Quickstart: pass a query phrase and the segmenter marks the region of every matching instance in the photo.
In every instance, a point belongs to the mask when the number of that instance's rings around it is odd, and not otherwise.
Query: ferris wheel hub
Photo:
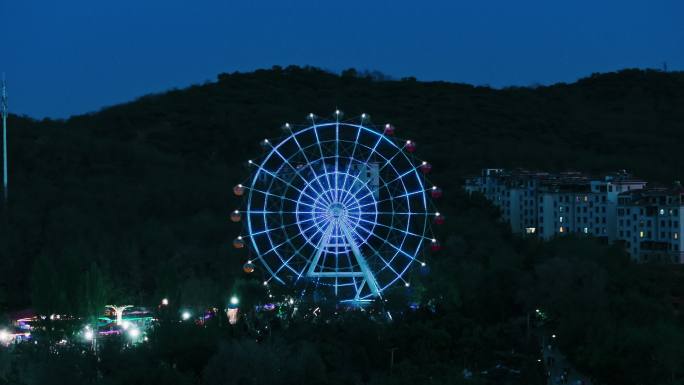
[[[329,208],[328,211],[331,217],[335,219],[339,219],[344,217],[346,213],[346,209],[345,206],[340,203],[332,203]]]

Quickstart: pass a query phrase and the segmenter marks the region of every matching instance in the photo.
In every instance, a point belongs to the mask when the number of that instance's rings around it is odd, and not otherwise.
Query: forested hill
[[[459,187],[463,176],[491,166],[596,172],[626,169],[645,179],[665,183],[683,179],[684,74],[633,70],[591,76],[572,84],[498,90],[444,82],[390,81],[346,71],[340,76],[315,69],[294,67],[218,76],[218,81],[146,97],[62,122],[9,116],[10,182],[9,205],[0,212],[0,327],[6,312],[31,307],[42,314],[71,314],[83,317],[96,317],[107,303],[154,306],[168,297],[170,314],[189,306],[200,312],[210,307],[223,308],[231,295],[239,296],[245,319],[232,329],[219,322],[208,328],[188,328],[175,322],[163,325],[149,339],[150,349],[112,351],[85,370],[80,346],[72,356],[33,353],[25,370],[72,383],[87,383],[106,371],[119,382],[171,383],[158,378],[177,378],[177,383],[224,383],[226,376],[245,383],[265,375],[263,383],[503,383],[546,384],[539,348],[547,333],[557,334],[556,344],[578,369],[594,378],[593,383],[622,384],[677,383],[684,378],[682,312],[673,305],[684,293],[681,269],[665,265],[633,265],[624,251],[584,237],[565,237],[548,242],[516,238],[499,219],[498,212],[481,197],[466,197]],[[434,164],[430,178],[446,192],[437,205],[447,221],[436,230],[444,249],[427,255],[427,268],[411,272],[411,285],[386,291],[383,305],[394,314],[393,323],[369,322],[367,317],[335,310],[333,301],[319,304],[326,322],[295,320],[273,323],[273,340],[283,344],[254,344],[253,326],[269,317],[248,310],[268,299],[259,272],[243,273],[246,251],[233,249],[230,242],[241,232],[241,224],[229,222],[229,213],[240,205],[231,188],[248,177],[245,161],[262,153],[258,141],[279,136],[283,122],[303,123],[307,113],[330,116],[337,107],[350,118],[367,112],[375,124],[394,123],[399,137],[417,141],[417,156]],[[471,369],[480,381],[462,380]],[[396,365],[388,367],[388,352],[392,350]],[[283,373],[279,382],[269,379],[273,373]],[[417,311],[407,311],[407,303],[418,304]],[[501,370],[512,381],[500,380]]]
[[[442,82],[382,81],[356,76],[352,70],[340,76],[318,70],[293,67],[243,74],[221,74],[216,82],[164,94],[144,97],[135,102],[107,109],[99,113],[71,119],[64,123],[72,129],[83,128],[99,139],[110,138],[150,145],[159,151],[188,159],[231,164],[243,160],[257,150],[256,141],[265,136],[279,135],[278,129],[284,121],[300,122],[310,111],[325,117],[338,107],[352,117],[367,111],[377,125],[391,122],[398,127],[400,136],[418,140],[421,154],[431,159],[439,169],[446,167],[459,174],[472,173],[476,168],[493,166],[600,171],[625,168],[649,178],[670,182],[673,177],[682,175],[683,157],[676,157],[684,132],[684,73],[632,70],[591,76],[572,84],[560,84],[548,87],[495,89]]]
[[[349,118],[367,112],[375,124],[394,123],[399,137],[414,139],[418,144],[417,155],[434,163],[433,182],[445,187],[447,195],[441,205],[449,213],[462,177],[484,167],[526,167],[531,169],[601,171],[627,169],[646,179],[667,183],[683,177],[684,157],[680,156],[684,133],[684,73],[632,70],[594,75],[572,84],[559,84],[545,87],[496,89],[443,82],[419,82],[414,79],[390,80],[345,71],[341,76],[310,68],[274,68],[270,70],[219,75],[215,82],[143,97],[135,101],[62,121],[37,121],[11,115],[9,121],[11,190],[9,211],[0,234],[3,273],[0,300],[9,308],[28,305],[33,294],[35,307],[49,308],[72,301],[68,290],[78,291],[76,280],[69,276],[88,269],[91,260],[107,266],[122,293],[142,299],[178,285],[178,279],[195,279],[204,286],[207,279],[220,282],[238,274],[243,259],[227,246],[240,227],[227,221],[227,213],[239,203],[230,192],[232,185],[248,176],[242,162],[260,152],[258,141],[266,137],[278,137],[283,122],[301,123],[310,111],[325,117],[339,107]],[[52,294],[50,287],[68,287],[67,294],[37,295],[40,289]]]

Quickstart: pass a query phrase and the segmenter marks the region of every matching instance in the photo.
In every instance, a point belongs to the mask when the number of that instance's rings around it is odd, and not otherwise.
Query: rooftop
[[[572,186],[584,188],[584,186],[594,182],[616,184],[646,184],[645,180],[634,177],[625,170],[621,170],[601,175],[593,175],[577,171],[569,171],[553,173],[516,168],[517,169],[484,169],[481,176],[492,176],[513,181],[521,181],[538,180],[542,186],[565,188],[569,188]]]
[[[651,186],[641,189],[628,191],[620,193],[619,195],[622,199],[626,197],[631,199],[631,204],[642,205],[653,204],[668,205],[666,204],[676,205],[680,205],[684,204],[684,188],[679,184],[675,184],[669,187],[657,186]]]

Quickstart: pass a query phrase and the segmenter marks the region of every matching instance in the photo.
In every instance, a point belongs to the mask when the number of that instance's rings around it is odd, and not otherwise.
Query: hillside
[[[222,379],[226,362],[237,362],[231,376],[241,371],[241,363],[259,362],[261,376],[281,369],[265,356],[283,357],[283,351],[304,351],[290,361],[312,362],[330,383],[422,383],[455,383],[462,380],[464,367],[482,371],[508,359],[519,371],[505,374],[519,383],[545,383],[537,337],[550,330],[559,334],[558,345],[576,366],[602,383],[628,384],[676,382],[682,375],[682,320],[670,298],[684,296],[681,272],[671,266],[633,265],[622,251],[587,239],[569,237],[545,243],[513,237],[488,202],[461,193],[462,178],[484,167],[522,167],[534,169],[601,172],[625,169],[660,184],[683,179],[684,159],[680,154],[684,136],[684,73],[631,70],[590,76],[575,83],[532,88],[495,89],[442,82],[390,81],[365,77],[348,70],[340,76],[315,69],[292,67],[222,75],[214,82],[154,95],[59,122],[10,116],[10,205],[3,209],[0,234],[0,312],[31,307],[47,315],[53,312],[93,316],[106,302],[154,305],[167,296],[173,304],[223,308],[230,294],[248,295],[251,279],[240,269],[247,256],[229,245],[242,228],[228,220],[228,213],[240,204],[230,189],[249,175],[243,163],[260,152],[259,140],[278,137],[283,122],[301,123],[310,111],[325,117],[339,107],[349,118],[367,112],[375,124],[394,123],[398,136],[418,142],[417,155],[434,164],[431,180],[444,188],[445,195],[437,204],[448,220],[438,233],[445,247],[430,260],[428,278],[418,277],[415,285],[386,294],[396,323],[387,325],[350,314],[343,323],[335,309],[325,309],[333,324],[292,321],[287,332],[273,331],[275,344],[253,344],[255,327],[187,329],[171,321],[150,339],[151,350],[106,353],[132,361],[145,360],[137,370],[150,384],[167,375],[189,383]],[[59,361],[34,354],[40,372],[51,373],[53,362],[65,369],[81,367],[80,351]],[[530,314],[540,307],[551,316],[530,332]],[[396,379],[386,362],[389,349],[397,350]],[[408,298],[422,305],[420,312],[405,312]],[[308,378],[309,383],[323,383],[316,377]]]
[[[55,263],[71,254],[85,254],[111,263],[115,276],[126,276],[126,286],[148,296],[161,288],[152,276],[159,273],[157,266],[177,263],[186,272],[189,264],[198,276],[234,273],[240,263],[233,263],[227,243],[240,228],[225,221],[226,213],[240,203],[230,195],[231,186],[248,176],[242,162],[259,153],[258,140],[279,135],[283,121],[300,122],[309,111],[325,116],[338,106],[351,117],[367,111],[376,125],[392,121],[401,136],[418,142],[418,154],[434,164],[433,180],[454,197],[463,176],[491,166],[598,172],[627,169],[642,177],[665,183],[683,178],[684,157],[678,156],[684,133],[684,73],[631,70],[590,76],[575,83],[533,88],[494,89],[442,82],[386,81],[357,76],[350,70],[340,76],[309,68],[290,67],[246,73],[221,74],[215,82],[143,97],[130,103],[62,121],[40,121],[10,116],[11,184],[10,227],[2,232],[5,256],[3,271],[12,271],[5,286],[25,288],[5,299],[11,308],[28,304],[28,272],[39,255]],[[79,255],[72,263],[88,267]],[[448,198],[441,206],[455,205]]]
[[[143,98],[132,103],[107,109],[94,115],[77,117],[65,122],[68,127],[87,129],[99,138],[137,139],[164,153],[182,154],[186,159],[210,161],[222,160],[229,164],[243,160],[257,150],[256,141],[265,136],[279,135],[278,129],[284,120],[300,121],[310,111],[325,116],[338,106],[351,117],[368,111],[377,125],[389,121],[398,126],[401,136],[418,140],[422,154],[429,154],[436,166],[448,166],[459,174],[472,172],[475,168],[491,165],[598,171],[626,168],[651,178],[668,181],[682,169],[682,160],[671,157],[681,137],[684,119],[684,73],[631,70],[589,77],[575,83],[533,88],[513,88],[501,90],[440,82],[383,81],[347,76],[338,76],[312,69],[295,68],[218,76],[218,82]],[[642,162],[646,156],[651,162]]]

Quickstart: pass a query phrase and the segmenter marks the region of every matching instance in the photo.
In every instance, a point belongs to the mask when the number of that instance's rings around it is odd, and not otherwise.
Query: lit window
[[[532,227],[528,227],[527,229],[526,227],[526,233],[529,234],[534,234],[536,232],[536,228]]]
[[[562,223],[563,221],[563,217],[561,217],[563,216],[559,217],[559,222]]]
[[[665,211],[664,209],[660,209],[659,212],[660,215],[664,215]]]
[[[559,232],[562,233],[564,232],[564,228],[562,226],[559,228]]]
[[[584,233],[587,234],[588,234],[588,227],[584,227],[583,230]]]
[[[679,235],[676,231],[673,235],[674,239],[678,239],[678,235]]]
[[[639,234],[640,238],[643,238],[644,236],[644,231],[640,231]]]

